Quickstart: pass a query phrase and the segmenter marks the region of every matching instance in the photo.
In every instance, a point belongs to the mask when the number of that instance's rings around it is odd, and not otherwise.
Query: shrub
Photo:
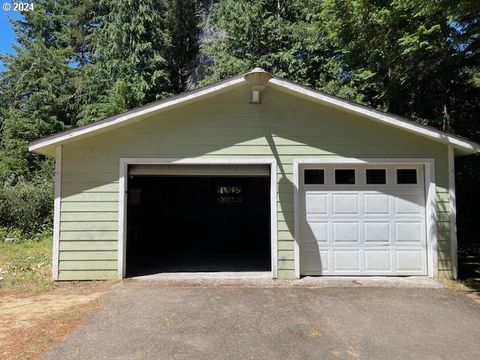
[[[54,188],[53,182],[46,180],[35,182],[20,182],[15,185],[5,185],[0,188],[0,227],[4,227],[10,229],[18,229],[27,234],[37,234],[52,226],[53,218]]]

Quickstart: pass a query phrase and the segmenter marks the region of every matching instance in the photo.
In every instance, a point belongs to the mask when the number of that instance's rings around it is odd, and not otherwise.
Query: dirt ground
[[[77,282],[73,283],[58,283],[52,290],[36,294],[12,292],[4,292],[0,294],[0,359],[4,360],[31,359],[38,359],[54,344],[62,339],[76,327],[102,307],[102,296],[111,290],[119,282]]]

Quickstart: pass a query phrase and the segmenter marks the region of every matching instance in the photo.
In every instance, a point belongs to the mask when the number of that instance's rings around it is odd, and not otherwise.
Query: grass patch
[[[448,279],[444,279],[443,282],[446,287],[453,291],[463,293],[467,293],[475,290],[468,285],[470,285],[468,282],[459,280]]]
[[[34,240],[29,240],[22,236],[18,242],[4,242],[5,237],[0,236],[0,280],[0,292],[20,291],[25,292],[37,292],[47,290],[53,288],[53,282],[51,278],[52,236],[45,232]]]
[[[445,279],[443,281],[446,287],[452,291],[463,294],[472,300],[480,304],[480,281],[477,279],[457,280]]]

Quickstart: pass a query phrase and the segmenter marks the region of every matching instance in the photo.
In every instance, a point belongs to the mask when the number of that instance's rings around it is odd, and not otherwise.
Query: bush
[[[0,188],[0,227],[4,227],[8,229],[18,229],[27,234],[37,234],[42,232],[43,230],[51,228],[53,221],[54,187],[53,182],[46,180],[35,182],[21,182],[14,185],[6,185]]]

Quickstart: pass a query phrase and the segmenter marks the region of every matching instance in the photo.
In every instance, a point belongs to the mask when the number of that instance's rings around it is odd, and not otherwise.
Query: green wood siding
[[[371,121],[356,115],[323,106],[271,89],[264,91],[261,105],[249,105],[250,89],[245,85],[223,94],[159,114],[137,123],[72,143],[63,145],[60,251],[59,279],[99,279],[116,277],[116,256],[118,232],[118,182],[120,157],[194,158],[203,157],[245,157],[268,156],[277,158],[278,201],[278,259],[279,277],[292,278],[294,274],[293,231],[293,160],[302,157],[338,156],[356,158],[434,158],[436,171],[440,277],[451,277],[447,146],[413,134]]]

